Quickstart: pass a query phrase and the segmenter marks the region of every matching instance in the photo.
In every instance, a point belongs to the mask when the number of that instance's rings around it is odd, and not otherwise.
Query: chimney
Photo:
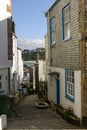
[[[36,61],[38,64],[38,61],[40,58],[39,52],[38,54],[37,52]]]

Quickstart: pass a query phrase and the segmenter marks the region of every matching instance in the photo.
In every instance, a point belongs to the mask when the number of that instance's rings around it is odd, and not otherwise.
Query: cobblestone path
[[[7,130],[23,130],[38,129],[40,130],[45,129],[52,129],[50,130],[55,129],[78,129],[80,128],[71,124],[69,124],[64,120],[57,114],[55,113],[57,112],[53,111],[52,110],[50,107],[46,109],[37,109],[35,106],[35,102],[39,101],[38,100],[36,95],[33,95],[25,97],[21,103],[20,102],[21,116],[20,118],[9,118],[8,121],[8,125],[6,129]]]

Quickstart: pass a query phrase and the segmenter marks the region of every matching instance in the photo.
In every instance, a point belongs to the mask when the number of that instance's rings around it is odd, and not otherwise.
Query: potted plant
[[[60,115],[67,121],[72,124],[76,125],[80,125],[80,119],[76,116],[74,115],[73,110],[71,107],[66,108],[66,109],[61,106],[62,105],[57,105],[56,112]]]

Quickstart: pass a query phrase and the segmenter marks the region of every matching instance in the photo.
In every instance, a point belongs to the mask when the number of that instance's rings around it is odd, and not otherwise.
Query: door
[[[57,75],[56,80],[56,96],[57,100],[56,98],[57,104],[60,104],[60,86],[59,75]]]

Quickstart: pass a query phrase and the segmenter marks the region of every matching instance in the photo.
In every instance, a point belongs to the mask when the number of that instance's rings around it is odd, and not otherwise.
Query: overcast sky
[[[53,0],[13,0],[13,20],[15,21],[16,27],[15,25],[16,29],[16,34],[18,38],[18,42],[22,48],[23,49],[34,49],[38,47],[44,47],[44,35],[46,34],[47,30],[47,23],[46,18],[44,14],[47,9],[48,9],[51,4],[52,4]]]

